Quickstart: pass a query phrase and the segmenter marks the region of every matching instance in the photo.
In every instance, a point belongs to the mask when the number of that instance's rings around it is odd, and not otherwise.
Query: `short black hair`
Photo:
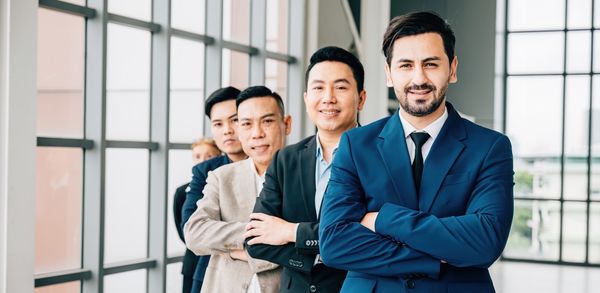
[[[443,41],[445,52],[451,63],[454,58],[455,41],[455,36],[449,24],[437,14],[433,12],[428,12],[423,11],[419,12],[414,12],[395,17],[390,22],[383,37],[382,50],[388,65],[391,65],[393,50],[393,45],[396,40],[402,37],[422,34],[427,33],[436,33],[440,35]]]
[[[231,100],[235,100],[239,94],[241,90],[231,86],[221,88],[213,92],[205,101],[204,107],[206,116],[210,118],[210,114],[213,106],[218,103],[225,101]]]
[[[363,90],[364,86],[364,69],[362,64],[355,55],[344,49],[339,47],[333,46],[327,46],[320,49],[313,53],[310,59],[310,63],[306,71],[305,76],[305,88],[309,87],[308,86],[308,82],[309,74],[312,69],[316,64],[327,61],[334,61],[343,63],[349,66],[357,83],[357,89],[359,93]]]
[[[265,96],[271,97],[276,100],[279,109],[282,117],[286,116],[285,115],[284,103],[280,95],[275,92],[264,86],[253,86],[246,89],[239,93],[236,100],[236,110],[241,103],[249,99],[253,98],[262,97],[267,97]]]

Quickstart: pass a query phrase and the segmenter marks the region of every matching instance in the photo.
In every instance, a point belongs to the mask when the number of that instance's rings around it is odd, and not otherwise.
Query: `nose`
[[[331,103],[335,103],[336,101],[335,92],[334,87],[326,87],[323,93],[322,100],[321,98],[322,103],[326,104]]]
[[[226,122],[225,124],[224,122],[223,134],[226,135],[230,135],[234,133],[234,129],[235,129],[233,124],[228,122]]]
[[[426,84],[428,83],[428,79],[426,73],[421,66],[417,66],[413,72],[412,83],[416,85],[421,85]]]
[[[251,137],[252,139],[256,139],[263,138],[265,135],[265,133],[261,123],[256,123],[252,128]]]

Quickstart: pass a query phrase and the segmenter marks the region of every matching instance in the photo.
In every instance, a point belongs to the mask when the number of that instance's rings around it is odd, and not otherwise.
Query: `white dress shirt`
[[[259,196],[261,191],[262,191],[263,185],[265,181],[265,175],[259,175],[253,162],[250,158],[251,166],[255,179],[255,185],[257,198]],[[251,281],[247,290],[247,293],[261,293],[260,286],[260,284],[257,277],[257,274],[253,274]]]
[[[416,132],[424,132],[429,133],[430,137],[423,146],[422,149],[423,162],[425,162],[432,145],[439,134],[444,124],[448,117],[447,107],[446,109],[445,107],[443,115],[431,123],[421,130],[416,130],[416,128],[405,119],[401,116],[400,111],[398,113],[404,132],[406,143],[410,157],[411,165],[414,160],[415,154],[415,145],[413,141],[410,136],[411,133]]]

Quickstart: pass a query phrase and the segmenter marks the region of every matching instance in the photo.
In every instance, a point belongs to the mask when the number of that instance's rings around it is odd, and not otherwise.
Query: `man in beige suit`
[[[240,93],[236,101],[238,116],[238,135],[245,153],[249,155],[248,159],[223,166],[208,174],[207,183],[203,191],[204,197],[197,202],[198,207],[185,225],[185,239],[188,248],[198,255],[212,255],[205,276],[201,292],[254,293],[271,293],[279,292],[280,272],[278,265],[262,260],[250,258],[244,247],[244,235],[246,225],[262,186],[265,172],[274,154],[285,145],[285,137],[291,131],[291,117],[285,115],[281,97],[264,86],[255,86],[247,89]]]

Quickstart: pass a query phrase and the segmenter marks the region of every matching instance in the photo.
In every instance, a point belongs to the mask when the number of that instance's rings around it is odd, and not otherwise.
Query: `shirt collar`
[[[429,134],[433,142],[440,132],[444,124],[448,117],[448,111],[446,106],[444,109],[444,113],[437,119],[421,130],[421,132],[425,132]],[[405,118],[401,116],[399,110],[398,113],[402,126],[404,130],[405,138],[407,138],[413,132],[417,129],[409,123]]]

